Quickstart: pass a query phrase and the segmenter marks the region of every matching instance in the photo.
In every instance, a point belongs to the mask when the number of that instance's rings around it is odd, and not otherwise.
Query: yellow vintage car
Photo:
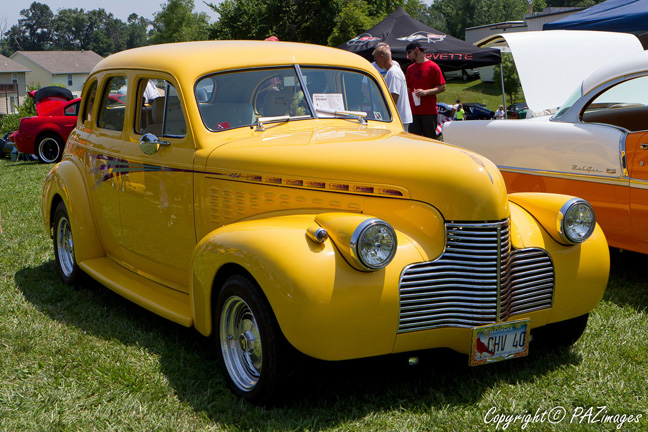
[[[584,331],[588,314],[602,298],[610,269],[607,243],[588,202],[571,196],[527,193],[508,195],[501,174],[493,163],[475,153],[404,132],[397,110],[379,73],[359,56],[332,48],[284,42],[209,41],[159,45],[119,52],[98,63],[85,83],[77,126],[67,142],[64,158],[48,174],[42,192],[42,222],[52,237],[58,270],[64,284],[79,283],[85,274],[145,308],[211,338],[218,346],[226,378],[235,395],[260,404],[274,399],[294,365],[295,351],[320,359],[334,361],[445,347],[466,354],[471,366],[527,355],[530,346],[573,344]]]

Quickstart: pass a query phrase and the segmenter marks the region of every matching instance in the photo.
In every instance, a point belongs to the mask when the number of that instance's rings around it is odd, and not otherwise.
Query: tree
[[[229,0],[225,0],[219,4],[208,4],[221,18],[212,26],[211,37],[217,39],[263,39],[274,34],[281,40],[320,44],[339,45],[371,27],[404,4],[404,0]],[[406,0],[412,10],[424,10],[425,7],[420,0]]]
[[[429,15],[428,11],[428,7],[423,1],[419,0],[406,0],[402,6],[405,11],[406,12],[415,19],[421,21],[426,18],[427,15]]]
[[[149,20],[134,13],[132,13],[128,18],[125,33],[125,48],[128,49],[148,45],[147,30],[150,24]]]
[[[265,0],[225,0],[218,4],[208,3],[207,5],[215,11],[220,17],[218,21],[213,25],[210,31],[210,38],[214,39],[229,40],[263,39],[271,34],[270,26],[266,19]]]
[[[57,50],[78,50],[87,48],[86,43],[85,36],[87,32],[88,22],[88,17],[84,9],[64,9],[60,10],[54,19],[54,44]]]
[[[52,23],[54,15],[48,5],[35,2],[33,2],[28,9],[21,10],[20,15],[24,18],[20,18],[17,25],[12,26],[10,30],[6,33],[8,46],[11,51],[23,50],[26,51],[39,51],[51,49],[52,37]]]
[[[334,24],[334,20],[337,13],[339,0],[332,1],[322,0],[226,0],[217,5],[208,4],[220,17],[217,23],[213,25],[210,38],[217,39],[261,40],[272,35],[277,36],[280,40],[322,44],[326,44]]]
[[[510,53],[502,53],[502,64],[495,66],[495,80],[501,91],[500,68],[503,70],[504,94],[509,96],[510,104],[514,104],[517,99],[518,95],[523,94],[522,88],[516,66],[512,56]]]
[[[174,42],[198,40],[207,40],[209,33],[209,25],[207,13],[194,13],[194,4],[193,0],[169,0],[168,3],[164,4],[161,11],[156,13],[153,22],[153,30],[151,36],[151,43],[156,44]]]
[[[5,37],[8,32],[8,23],[6,17],[2,17],[0,20],[0,54],[3,55],[8,56],[10,55],[7,41]]]
[[[370,8],[368,4],[362,0],[340,0],[340,10],[335,19],[335,26],[328,40],[329,46],[338,46],[342,44],[377,24],[380,20],[370,16]]]

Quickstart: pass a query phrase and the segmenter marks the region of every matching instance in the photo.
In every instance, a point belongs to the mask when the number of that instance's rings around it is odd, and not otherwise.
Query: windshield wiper
[[[358,122],[362,125],[366,125],[368,121],[364,120],[368,113],[361,111],[335,110],[326,108],[317,108],[316,111],[337,116],[354,116],[358,117]]]
[[[258,118],[256,124],[256,131],[265,131],[264,123],[269,123],[289,121],[292,119],[299,119],[310,118],[312,117],[307,115],[301,116],[297,116],[283,115],[285,116],[261,117]]]

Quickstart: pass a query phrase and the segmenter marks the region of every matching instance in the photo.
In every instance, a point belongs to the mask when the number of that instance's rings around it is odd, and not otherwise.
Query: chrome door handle
[[[648,144],[640,144],[640,146],[639,146],[641,150],[648,150]]]

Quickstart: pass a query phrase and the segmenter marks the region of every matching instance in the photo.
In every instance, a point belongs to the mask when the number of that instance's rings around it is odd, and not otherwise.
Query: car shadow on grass
[[[422,410],[442,410],[448,407],[474,405],[493,387],[503,384],[531,383],[555,370],[582,363],[582,358],[577,351],[569,349],[535,352],[531,346],[529,357],[475,368],[469,368],[467,357],[448,350],[431,350],[410,355],[397,355],[341,362],[327,362],[299,357],[299,368],[292,378],[293,383],[285,400],[275,408],[257,408],[239,400],[227,390],[223,374],[217,365],[215,346],[211,339],[202,337],[194,330],[177,325],[141,308],[91,280],[85,281],[81,287],[67,287],[59,282],[54,262],[50,261],[37,267],[20,269],[15,276],[16,284],[26,298],[36,309],[59,323],[77,328],[94,337],[144,349],[159,359],[161,371],[167,379],[172,392],[182,401],[220,426],[240,430],[320,430],[330,428],[343,428],[346,423],[381,411],[389,412],[396,408],[414,412]],[[409,359],[415,355],[419,360],[417,365],[409,366]],[[111,355],[122,356],[122,351],[113,354],[105,353],[108,363]]]
[[[634,252],[624,251],[610,248],[610,254],[611,264],[610,277],[604,300],[608,300],[622,307],[626,306],[632,308],[637,311],[648,311],[648,282],[645,271],[646,255]]]

